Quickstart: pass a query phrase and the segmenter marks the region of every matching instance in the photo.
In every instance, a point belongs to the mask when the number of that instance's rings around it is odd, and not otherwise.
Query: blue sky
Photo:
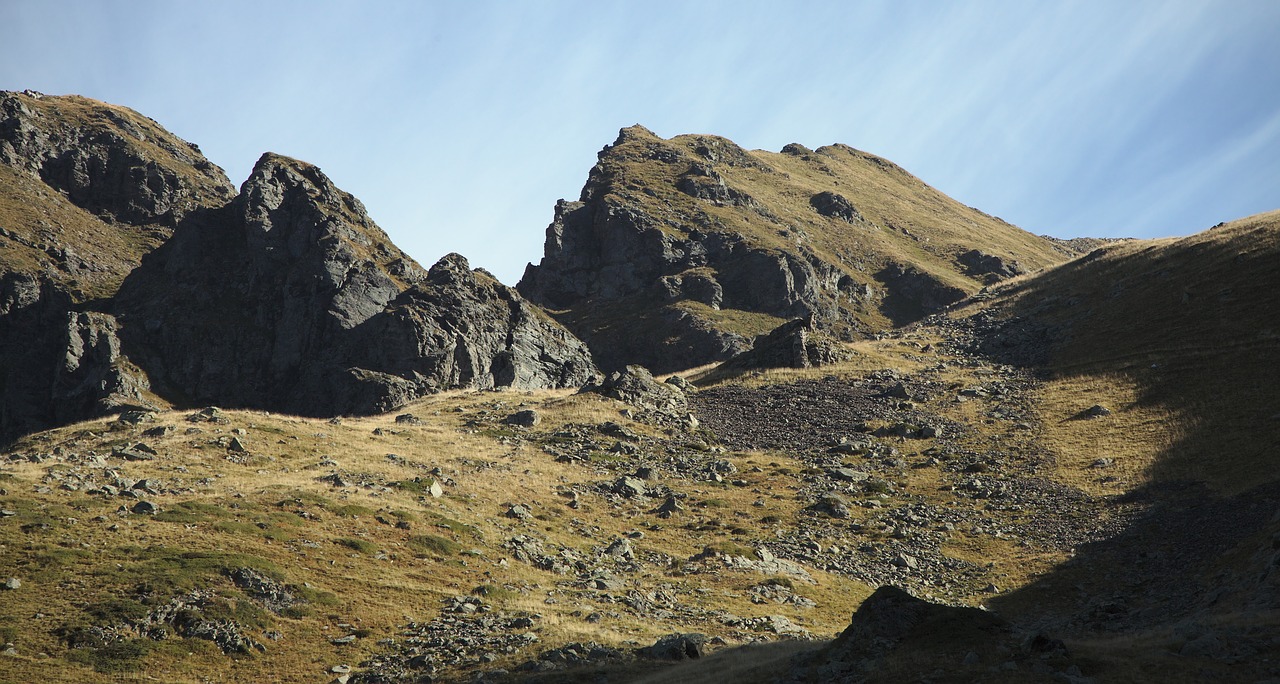
[[[338,185],[356,195],[395,242],[426,266],[452,250],[514,284],[527,261],[537,261],[556,198],[576,198],[597,153],[624,126],[639,122],[665,138],[683,133],[718,133],[748,148],[777,150],[790,141],[811,147],[840,142],[887,157],[956,199],[1040,234],[1150,237],[1193,233],[1218,223],[1280,206],[1280,1],[1099,1],[671,2],[481,2],[239,2],[0,0],[0,89],[81,94],[134,108],[195,143],[239,185],[264,150],[317,163]]]

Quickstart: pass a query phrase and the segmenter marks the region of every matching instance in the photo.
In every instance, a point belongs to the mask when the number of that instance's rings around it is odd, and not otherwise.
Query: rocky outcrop
[[[956,260],[966,269],[966,273],[972,276],[981,278],[988,283],[993,283],[1022,274],[1026,272],[1016,260],[1007,260],[1001,257],[973,249],[959,255]]]
[[[339,189],[315,166],[269,153],[261,158],[235,201],[221,209],[190,217],[123,285],[116,304],[131,357],[148,372],[158,392],[191,402],[262,408],[308,415],[362,414],[389,410],[430,392],[459,387],[557,387],[581,385],[596,372],[585,347],[566,330],[527,304],[519,295],[455,255],[446,256],[427,273],[394,246],[355,198]]]
[[[688,412],[688,400],[684,392],[674,384],[658,382],[647,368],[632,365],[611,374],[599,382],[584,386],[582,391],[598,393],[631,405],[642,411],[685,416]]]
[[[235,191],[221,170],[189,145],[133,111],[80,97],[51,97],[28,91],[0,93],[0,442],[33,430],[95,417],[146,401],[147,379],[124,357],[115,319],[105,311],[121,282],[146,254],[160,244],[183,217],[226,203]]]
[[[720,137],[695,135],[663,140],[640,126],[632,126],[601,152],[578,200],[558,202],[540,263],[528,266],[518,288],[525,297],[545,307],[587,343],[603,369],[615,370],[636,362],[663,373],[724,360],[751,347],[751,340],[790,319],[815,317],[819,331],[846,340],[924,317],[978,289],[989,273],[958,265],[955,256],[996,235],[1016,258],[1035,265],[1062,259],[1049,243],[946,198],[887,161],[840,145],[813,150],[791,144],[780,154],[747,151]]]
[[[832,364],[847,357],[839,344],[817,330],[815,318],[792,320],[767,333],[756,338],[751,349],[735,356],[721,365],[717,370],[721,372],[765,368],[809,368]]]
[[[130,225],[158,224],[172,227],[194,208],[220,205],[236,194],[222,170],[205,159],[197,146],[178,139],[151,120],[128,109],[76,96],[50,97],[29,90],[22,93],[0,92],[0,163],[35,177],[90,213]]]

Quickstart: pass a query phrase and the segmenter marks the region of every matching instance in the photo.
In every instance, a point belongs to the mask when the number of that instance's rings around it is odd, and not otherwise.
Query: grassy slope
[[[1125,607],[1135,626],[1114,633],[1081,631],[1062,617],[1050,619],[1077,636],[1073,646],[1119,681],[1198,681],[1212,677],[1262,676],[1266,660],[1253,636],[1280,630],[1280,615],[1268,602],[1267,563],[1279,525],[1269,512],[1280,483],[1276,447],[1280,442],[1280,374],[1274,363],[1280,344],[1274,323],[1275,293],[1280,285],[1280,211],[1234,221],[1188,238],[1114,244],[1036,277],[1012,283],[996,299],[997,310],[1055,325],[1048,378],[1037,394],[1044,444],[1056,458],[1056,478],[1098,495],[1143,504],[1144,512],[1115,540],[1081,547],[1072,562],[996,602],[997,609],[1024,616],[1087,616],[1087,599],[1105,598]],[[1252,654],[1239,663],[1182,656],[1189,642],[1204,636],[1228,644],[1226,655]],[[1103,419],[1079,420],[1074,417],[1096,403],[1114,411]],[[1103,469],[1091,466],[1102,457],[1115,463]]]
[[[160,244],[164,234],[122,229],[110,225],[67,201],[63,196],[37,180],[0,165],[0,224],[9,234],[0,237],[0,271],[33,274],[46,273],[82,301],[112,295],[142,256]],[[79,258],[89,263],[82,268],[59,268],[60,259],[50,252],[69,249]]]
[[[410,618],[427,621],[440,610],[440,598],[467,593],[479,585],[494,584],[507,589],[488,601],[506,609],[541,613],[538,630],[546,648],[567,641],[649,642],[674,626],[624,616],[595,626],[572,614],[596,599],[586,590],[554,607],[542,601],[563,577],[513,561],[499,545],[512,535],[526,531],[586,552],[636,528],[647,532],[639,546],[687,558],[718,539],[731,542],[728,529],[697,539],[646,514],[653,502],[618,512],[588,494],[580,511],[567,509],[556,487],[616,478],[601,466],[562,465],[530,445],[513,449],[502,444],[516,433],[509,427],[465,428],[463,421],[485,415],[503,416],[523,405],[538,405],[548,420],[538,429],[554,430],[559,423],[620,420],[616,403],[557,393],[521,394],[468,393],[439,396],[412,407],[427,424],[406,428],[385,417],[343,421],[343,425],[260,413],[228,412],[231,423],[188,436],[182,414],[161,414],[157,424],[174,424],[179,430],[165,439],[145,439],[162,453],[153,463],[128,463],[109,457],[106,464],[133,478],[158,478],[184,493],[152,497],[164,510],[155,518],[116,515],[122,501],[58,489],[37,494],[50,466],[56,471],[74,470],[69,457],[40,465],[18,461],[4,466],[0,507],[19,513],[0,522],[0,564],[23,580],[22,591],[0,593],[0,621],[24,626],[7,637],[23,655],[8,662],[18,679],[110,681],[113,677],[67,661],[67,651],[51,633],[59,626],[84,623],[95,606],[130,597],[141,582],[173,591],[210,586],[235,602],[247,603],[223,575],[224,569],[256,567],[294,585],[310,584],[317,599],[301,617],[281,617],[246,609],[250,622],[281,631],[285,638],[263,655],[228,657],[199,641],[164,642],[138,659],[114,664],[129,672],[145,672],[168,681],[243,680],[267,674],[282,681],[313,681],[332,664],[359,662]],[[810,592],[831,608],[816,616],[797,609],[754,606],[740,592],[763,578],[740,574],[706,580],[662,572],[641,579],[644,587],[658,582],[687,587],[691,602],[730,608],[738,615],[785,613],[822,635],[836,632],[864,590],[845,578],[827,577]],[[18,447],[23,453],[108,454],[112,446],[133,443],[142,429],[99,420],[37,435]],[[427,476],[421,467],[393,464],[388,452],[425,466],[440,466],[454,482],[440,499],[425,497],[416,489],[336,487],[316,479],[334,469],[317,465],[331,455],[342,469],[385,484]],[[748,489],[675,482],[712,518],[747,509],[757,494]],[[239,428],[252,455],[242,458],[210,442]],[[341,622],[370,631],[353,646],[332,646]],[[537,518],[524,524],[500,516],[510,502],[530,505]],[[425,553],[410,540],[423,534],[444,538]],[[790,518],[796,503],[781,500],[773,513]],[[378,522],[377,518],[411,521],[409,532]],[[745,470],[759,456],[730,456]],[[581,528],[569,524],[570,517],[587,521]]]
[[[686,512],[666,522],[649,513],[658,500],[615,506],[588,492],[579,510],[566,508],[562,487],[587,488],[631,471],[646,459],[603,453],[587,464],[560,464],[526,437],[551,440],[562,426],[618,421],[639,433],[659,435],[655,428],[625,420],[614,402],[588,395],[489,392],[441,394],[409,408],[426,422],[424,426],[397,426],[389,416],[328,422],[249,412],[228,412],[230,423],[187,436],[184,414],[162,413],[155,424],[175,425],[174,435],[148,441],[161,453],[154,462],[127,463],[110,456],[102,466],[75,465],[75,461],[134,442],[150,423],[131,428],[101,420],[32,436],[16,452],[61,454],[42,465],[15,460],[4,467],[0,506],[20,514],[0,521],[0,563],[24,581],[22,591],[0,593],[0,618],[22,620],[23,630],[10,636],[21,656],[11,661],[18,677],[105,682],[119,674],[96,673],[51,633],[60,626],[85,623],[100,606],[131,597],[140,583],[164,587],[171,594],[193,587],[214,587],[248,623],[284,634],[261,655],[226,657],[204,642],[176,639],[149,645],[144,655],[108,665],[173,681],[242,680],[266,676],[283,681],[312,681],[332,664],[354,664],[383,650],[376,641],[396,637],[405,621],[433,619],[445,598],[488,584],[505,589],[489,601],[498,609],[539,614],[537,646],[494,665],[512,664],[572,640],[644,645],[671,631],[700,631],[737,640],[759,638],[706,618],[646,619],[604,599],[603,592],[564,589],[565,577],[517,562],[500,544],[517,533],[533,534],[588,554],[635,529],[645,533],[636,548],[670,555],[676,563],[624,576],[641,592],[663,589],[697,611],[723,610],[743,617],[784,614],[820,638],[836,634],[871,587],[811,566],[817,586],[797,584],[797,592],[818,602],[816,609],[749,602],[749,588],[768,578],[755,573],[686,573],[682,561],[709,546],[738,550],[812,523],[802,509],[811,502],[796,492],[812,477],[811,464],[785,452],[728,453],[746,487],[666,477],[663,483],[687,495]],[[856,378],[881,367],[924,372],[956,388],[982,383],[989,367],[954,364],[939,368],[939,339],[921,331],[901,338],[853,344],[854,359],[838,366],[800,371],[775,370],[738,379],[750,385],[832,375]],[[946,595],[971,604],[986,600],[985,583],[1013,589],[1033,582],[1066,558],[1063,553],[963,528],[950,533],[942,552],[989,568],[980,582]],[[157,518],[115,514],[121,501],[62,490],[48,472],[99,472],[113,466],[131,478],[154,477],[183,492],[154,497],[164,511]],[[278,617],[253,608],[225,577],[224,570],[242,566],[259,568],[294,586],[310,585],[316,599],[299,617]],[[889,508],[922,503],[945,508],[967,505],[944,487],[955,476],[937,466],[903,470]],[[1026,442],[1030,437],[1003,424],[987,427],[978,403],[955,404],[946,393],[928,405],[945,417],[979,427],[958,447],[983,451],[994,440]],[[436,465],[453,481],[439,500],[390,484],[423,476]],[[821,543],[849,548],[886,539],[878,522],[860,532],[834,527]],[[538,407],[544,422],[532,433],[500,424],[501,418],[524,406]],[[336,470],[364,478],[378,486],[337,488],[317,479]],[[353,646],[330,645],[342,623],[368,630]],[[520,523],[501,516],[511,502],[529,504],[536,518]],[[243,428],[248,457],[213,442]],[[444,538],[425,553],[410,539],[422,535]],[[913,463],[929,442],[900,445]],[[851,522],[870,521],[873,511],[855,506]],[[408,532],[376,520],[411,522]],[[608,616],[597,624],[583,621],[593,611]],[[762,650],[760,662],[781,662]],[[390,452],[412,463],[392,462]]]

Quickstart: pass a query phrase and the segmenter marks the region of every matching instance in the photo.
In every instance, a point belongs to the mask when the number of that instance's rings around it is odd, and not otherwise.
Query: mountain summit
[[[753,338],[792,318],[815,316],[819,328],[848,341],[922,318],[995,281],[1064,260],[1071,254],[1054,243],[947,198],[891,162],[842,144],[811,150],[793,143],[778,153],[748,151],[716,135],[682,135],[666,141],[639,125],[623,129],[615,142],[602,150],[578,201],[558,202],[540,263],[528,267],[517,289],[546,308],[586,342],[604,368],[639,362],[659,371],[672,371],[724,359],[749,347]]]

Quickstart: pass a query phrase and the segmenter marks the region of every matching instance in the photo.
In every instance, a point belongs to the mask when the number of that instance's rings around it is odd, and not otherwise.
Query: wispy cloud
[[[1042,233],[1188,231],[1241,213],[1280,205],[1275,187],[1280,101],[1280,51],[1274,39],[1280,4],[1265,0],[1222,3],[1088,0],[1061,3],[963,2],[552,2],[384,3],[330,2],[115,3],[22,0],[0,4],[0,21],[17,29],[0,47],[0,87],[82,93],[133,106],[198,144],[238,182],[263,150],[271,149],[319,163],[342,186],[360,196],[394,239],[423,262],[457,250],[512,282],[526,261],[537,260],[554,199],[576,195],[597,152],[624,125],[641,122],[664,136],[696,131],[725,135],[746,146],[775,149],[792,140],[815,146],[839,141],[886,156],[958,199]]]

